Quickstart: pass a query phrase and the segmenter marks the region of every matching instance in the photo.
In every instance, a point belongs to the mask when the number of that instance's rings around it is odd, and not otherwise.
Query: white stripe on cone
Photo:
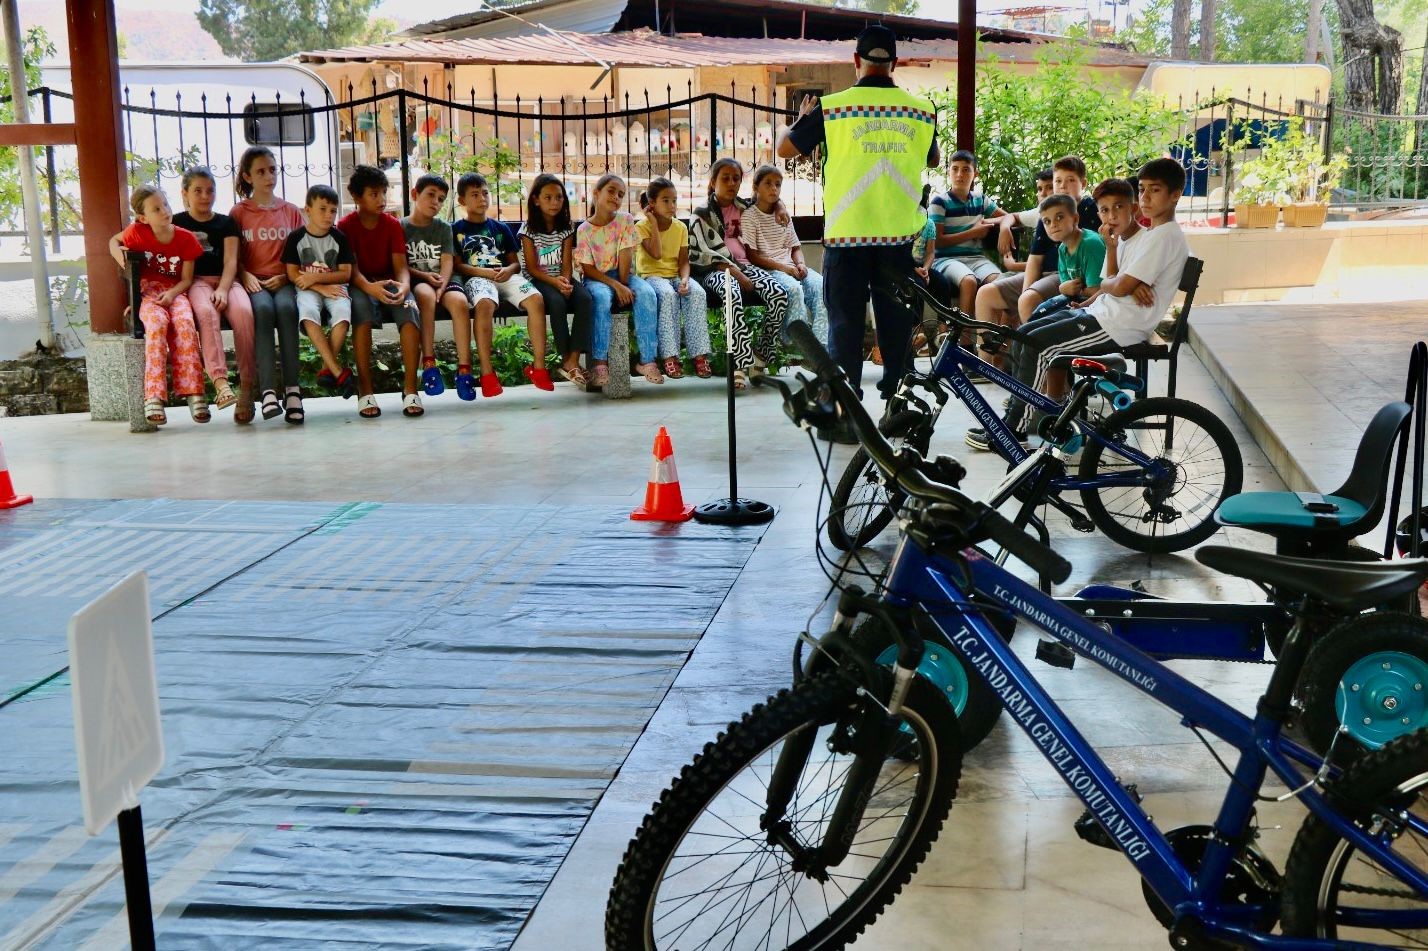
[[[656,484],[668,484],[678,482],[678,476],[673,454],[663,460],[657,459],[652,460],[651,473],[649,481]]]

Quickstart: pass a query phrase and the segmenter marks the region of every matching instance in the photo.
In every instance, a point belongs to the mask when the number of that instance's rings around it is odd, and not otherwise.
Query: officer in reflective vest
[[[911,244],[924,228],[925,214],[920,206],[922,171],[939,166],[934,105],[896,86],[891,76],[896,65],[896,39],[890,28],[874,24],[859,35],[854,60],[858,81],[846,90],[817,99],[805,97],[797,121],[779,137],[777,152],[782,159],[810,154],[824,144],[824,290],[829,318],[830,352],[856,388],[861,381],[865,316],[871,294],[878,345],[885,364],[879,388],[885,399],[892,396],[910,365],[910,343],[916,315],[892,294],[897,281],[913,275]],[[820,438],[843,443],[856,442],[845,422],[836,429],[819,431]]]

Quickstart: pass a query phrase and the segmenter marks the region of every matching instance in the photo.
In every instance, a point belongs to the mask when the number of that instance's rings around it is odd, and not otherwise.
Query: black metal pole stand
[[[730,324],[732,308],[732,291],[733,277],[726,277],[726,287],[724,311],[726,326],[726,378],[728,449],[730,477],[730,495],[726,498],[703,504],[695,508],[693,517],[703,523],[727,525],[745,525],[766,523],[775,517],[775,509],[766,502],[739,498],[737,479],[737,444],[734,375],[735,369],[735,355]]]
[[[132,951],[156,951],[143,828],[140,806],[120,811],[117,816],[124,882]]]

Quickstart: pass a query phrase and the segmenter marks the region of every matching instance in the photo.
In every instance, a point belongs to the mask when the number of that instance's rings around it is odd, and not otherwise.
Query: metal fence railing
[[[1337,108],[1333,104],[1301,103],[1301,113],[1324,144],[1326,155],[1343,154],[1348,166],[1331,203],[1369,209],[1428,203],[1428,115],[1387,115]]]

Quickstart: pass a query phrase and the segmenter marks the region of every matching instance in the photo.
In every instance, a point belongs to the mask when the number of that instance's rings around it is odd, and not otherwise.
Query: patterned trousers
[[[166,400],[168,389],[166,376],[169,362],[173,364],[173,387],[176,394],[183,397],[204,393],[199,339],[190,302],[186,295],[180,295],[166,309],[157,302],[166,289],[161,285],[146,282],[141,288],[139,317],[145,329],[145,368],[144,399]]]
[[[746,371],[753,367],[756,356],[766,361],[773,359],[777,335],[781,329],[789,307],[789,295],[782,285],[767,271],[750,265],[744,265],[740,268],[764,302],[763,321],[756,327],[750,328],[741,287],[726,271],[713,271],[703,277],[702,283],[709,295],[710,303],[721,308],[725,305],[726,285],[732,285],[732,300],[725,317],[733,342],[734,367]]]
[[[682,335],[684,348],[690,357],[703,356],[711,352],[708,318],[707,297],[703,286],[693,279],[689,280],[687,296],[678,294],[678,278],[646,277],[646,282],[654,289],[658,303],[658,348],[660,358],[679,357]]]

